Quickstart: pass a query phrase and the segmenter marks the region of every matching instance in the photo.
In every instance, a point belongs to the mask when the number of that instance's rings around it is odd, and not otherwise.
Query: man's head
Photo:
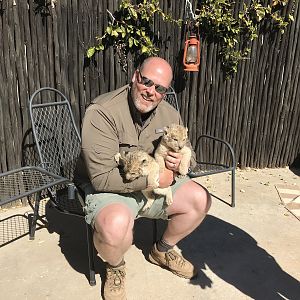
[[[151,57],[146,59],[140,67],[140,68],[135,71],[132,80],[132,85],[131,94],[135,107],[142,113],[146,113],[154,109],[161,101],[164,98],[166,90],[168,89],[171,83],[172,79],[172,69],[168,62],[161,58],[157,57]]]

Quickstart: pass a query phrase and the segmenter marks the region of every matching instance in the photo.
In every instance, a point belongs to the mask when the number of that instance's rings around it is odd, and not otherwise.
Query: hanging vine
[[[225,76],[228,77],[237,72],[238,65],[241,60],[249,58],[250,50],[250,43],[258,37],[260,25],[267,23],[270,30],[278,30],[283,34],[290,21],[294,20],[292,15],[293,11],[285,16],[281,15],[284,7],[288,4],[289,1],[293,1],[293,7],[295,0],[271,0],[271,3],[265,6],[258,0],[251,1],[248,5],[244,3],[242,10],[239,11],[236,19],[234,15],[235,2],[228,0],[203,0],[198,2],[199,4],[192,19],[185,20],[185,25],[194,27],[200,32],[201,36],[211,42],[217,42],[220,47],[219,56]],[[164,13],[159,6],[159,0],[141,0],[137,5],[132,4],[130,0],[122,0],[118,10],[112,14],[109,12],[111,20],[104,33],[101,37],[96,37],[97,44],[91,47],[87,51],[87,57],[92,58],[96,51],[102,51],[112,45],[119,57],[120,62],[124,71],[127,71],[127,56],[129,52],[134,53],[135,57],[141,58],[158,54],[159,49],[155,46],[158,44],[158,37],[153,31],[152,27],[155,15],[159,16],[166,22],[170,22],[176,25],[181,26],[183,22],[181,19],[174,19],[169,15]],[[186,0],[190,5],[190,1]]]
[[[158,36],[153,32],[151,27],[153,23],[154,17],[156,14],[166,22],[171,22],[180,26],[182,20],[175,20],[169,15],[164,13],[159,6],[159,0],[144,0],[136,5],[132,4],[130,0],[122,0],[118,9],[114,14],[110,14],[112,20],[101,37],[96,37],[98,44],[88,49],[87,53],[87,57],[90,58],[94,55],[96,51],[101,51],[110,46],[113,46],[119,57],[120,62],[125,72],[127,68],[127,54],[131,52],[138,56],[142,57],[156,55],[159,50],[155,45],[158,40]]]
[[[290,21],[295,21],[291,13],[285,17],[280,15],[283,8],[287,5],[289,0],[274,0],[265,7],[259,0],[252,1],[249,5],[243,4],[243,9],[238,13],[238,17],[234,18],[233,12],[235,3],[230,0],[202,0],[199,7],[197,8],[194,21],[194,25],[200,29],[202,36],[210,41],[216,41],[220,46],[219,58],[221,59],[223,71],[227,77],[237,72],[237,68],[240,61],[249,57],[250,51],[250,42],[258,37],[259,25],[269,23],[269,30],[278,30],[283,34]]]

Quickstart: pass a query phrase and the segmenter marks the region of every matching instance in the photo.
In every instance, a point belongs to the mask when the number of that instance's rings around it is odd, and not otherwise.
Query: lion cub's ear
[[[124,166],[125,162],[129,159],[129,152],[122,151],[122,153],[118,153],[114,156],[115,160],[116,161],[118,165],[123,166]]]
[[[167,134],[169,130],[169,126],[165,126],[164,128],[163,126],[163,130],[164,134]]]
[[[149,160],[146,158],[145,157],[142,161],[142,165],[143,167],[147,167],[149,164]]]
[[[122,157],[121,159],[121,153],[116,153],[118,154],[115,154],[114,158],[117,164],[119,165],[121,161]]]

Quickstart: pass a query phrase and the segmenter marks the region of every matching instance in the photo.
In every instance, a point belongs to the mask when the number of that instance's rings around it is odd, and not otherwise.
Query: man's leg
[[[168,225],[160,241],[154,245],[152,250],[151,250],[149,258],[151,262],[167,268],[174,273],[179,276],[187,278],[193,278],[197,273],[197,271],[192,264],[185,259],[178,253],[172,249],[177,243],[192,232],[196,228],[199,226],[205,217],[211,205],[211,199],[210,195],[203,187],[192,181],[188,181],[188,182],[180,186],[176,191],[173,197],[173,201],[172,205],[168,207],[166,211],[170,218]]]
[[[211,204],[211,198],[209,192],[200,185],[191,180],[179,187],[176,192],[174,196],[174,200],[171,206],[167,207],[167,212],[170,217],[167,228],[163,236],[164,240],[172,245],[176,244],[182,239],[191,233],[195,229],[199,226],[205,217],[210,208]]]
[[[129,248],[132,244],[133,235],[134,217],[130,209],[123,204],[119,203],[115,203],[107,206],[100,210],[100,211],[95,218],[94,223],[94,244],[97,251],[100,257],[111,265],[116,266],[122,262],[124,255]]]
[[[94,218],[94,233],[93,238],[95,247],[100,257],[107,262],[106,277],[104,287],[104,300],[126,300],[125,281],[126,276],[124,255],[131,245],[132,244],[134,219],[132,211],[123,203],[112,203],[101,209]]]
[[[139,204],[134,197],[127,195],[122,195],[110,193],[96,193],[87,186],[85,191],[87,195],[86,197],[85,216],[86,222],[94,227],[93,241],[98,254],[106,263],[106,276],[103,288],[103,298],[106,300],[126,300],[125,284],[126,272],[125,268],[124,255],[131,245],[133,238],[133,233],[134,219],[143,203]]]

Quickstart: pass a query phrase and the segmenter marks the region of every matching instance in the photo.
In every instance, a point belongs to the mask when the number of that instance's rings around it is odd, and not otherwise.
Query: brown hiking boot
[[[121,266],[117,267],[113,267],[109,265],[107,265],[106,272],[106,280],[104,286],[104,295],[103,295],[105,300],[126,300],[125,285],[125,279],[126,275],[125,268],[125,263]]]
[[[157,250],[157,247],[155,243],[149,255],[149,259],[152,263],[167,269],[168,270],[179,276],[187,279],[191,279],[197,275],[197,271],[193,265],[187,260],[174,250],[173,249],[169,250],[166,252],[161,252]]]

